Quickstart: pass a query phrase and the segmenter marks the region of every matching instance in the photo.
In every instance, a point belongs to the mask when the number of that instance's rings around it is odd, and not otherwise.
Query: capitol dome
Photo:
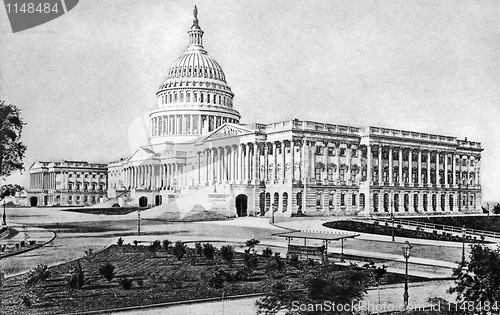
[[[188,46],[182,55],[172,64],[167,73],[167,77],[156,93],[158,102],[156,107],[150,112],[151,128],[151,139],[154,144],[165,141],[182,142],[210,133],[225,123],[239,123],[240,116],[239,112],[233,109],[233,99],[234,95],[226,82],[226,77],[219,63],[209,56],[202,43],[204,31],[200,28],[197,16],[197,8],[195,7],[193,24],[188,33],[190,41]]]

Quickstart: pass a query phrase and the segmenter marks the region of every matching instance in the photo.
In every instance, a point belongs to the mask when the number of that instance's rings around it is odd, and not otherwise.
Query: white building
[[[481,144],[454,137],[376,127],[355,127],[308,121],[295,120],[266,124],[239,125],[240,114],[233,107],[233,95],[220,65],[208,55],[202,44],[203,34],[195,12],[193,24],[189,32],[189,45],[183,54],[173,64],[168,72],[166,81],[158,88],[156,107],[150,111],[150,145],[138,148],[132,156],[108,164],[108,195],[122,205],[163,205],[167,210],[171,203],[185,211],[195,208],[218,212],[232,216],[269,215],[272,208],[276,216],[289,216],[300,213],[308,215],[343,215],[405,213],[480,212],[481,198],[480,174]]]

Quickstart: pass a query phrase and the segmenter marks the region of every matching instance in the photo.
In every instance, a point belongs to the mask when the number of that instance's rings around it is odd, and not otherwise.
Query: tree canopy
[[[469,261],[455,269],[454,272],[456,286],[450,289],[450,293],[457,292],[457,303],[460,305],[481,305],[481,309],[474,309],[480,313],[487,313],[493,310],[496,314],[500,308],[500,247],[493,249],[485,245],[476,244],[471,246]]]
[[[26,147],[20,140],[23,127],[25,124],[20,116],[20,110],[16,105],[10,104],[6,104],[5,101],[0,100],[0,177],[4,178],[10,175],[15,171],[24,169],[23,164],[23,160],[26,149]]]

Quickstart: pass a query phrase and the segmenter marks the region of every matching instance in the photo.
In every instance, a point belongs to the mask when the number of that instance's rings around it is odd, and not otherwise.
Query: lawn
[[[153,252],[149,246],[122,245],[113,245],[95,254],[89,254],[87,257],[49,268],[50,275],[47,279],[27,288],[25,275],[8,278],[0,292],[3,298],[1,312],[8,314],[55,314],[94,310],[101,310],[119,307],[144,305],[193,299],[234,295],[241,294],[266,292],[268,285],[280,278],[288,279],[297,287],[302,286],[302,276],[307,268],[322,268],[318,263],[311,267],[303,265],[296,267],[291,260],[283,259],[285,266],[284,271],[276,272],[271,267],[276,258],[258,256],[258,265],[245,277],[245,262],[243,253],[236,253],[231,264],[221,259],[210,260],[198,254],[194,248],[188,248],[185,256],[180,261],[174,256],[172,246],[167,252],[160,248]],[[80,289],[69,288],[67,280],[78,262],[82,265],[84,284]],[[114,278],[109,282],[98,271],[107,262],[114,266]],[[385,283],[402,282],[404,276],[390,273]],[[125,289],[121,283],[125,278],[132,281],[131,289]],[[410,281],[421,281],[425,279],[411,276]],[[337,266],[339,270],[347,267]]]
[[[460,227],[464,226],[467,228],[490,231],[495,232],[500,232],[500,216],[458,216],[436,217],[422,217],[412,218],[409,220],[423,222],[439,225],[447,225]]]
[[[322,225],[330,228],[358,232],[391,236],[393,232],[395,237],[415,238],[445,241],[459,242],[463,241],[461,236],[455,236],[448,232],[440,233],[437,231],[428,232],[421,229],[415,230],[404,229],[401,225],[394,225],[394,230],[389,222],[382,223],[377,221],[374,223],[369,223],[354,221],[342,220],[338,221],[328,222]],[[466,243],[487,243],[475,237],[467,237],[465,240]]]

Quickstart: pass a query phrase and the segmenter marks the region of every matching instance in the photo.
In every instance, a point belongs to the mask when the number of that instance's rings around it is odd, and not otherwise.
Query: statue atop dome
[[[196,4],[193,12],[194,19],[193,20],[193,26],[198,26],[198,10]]]

